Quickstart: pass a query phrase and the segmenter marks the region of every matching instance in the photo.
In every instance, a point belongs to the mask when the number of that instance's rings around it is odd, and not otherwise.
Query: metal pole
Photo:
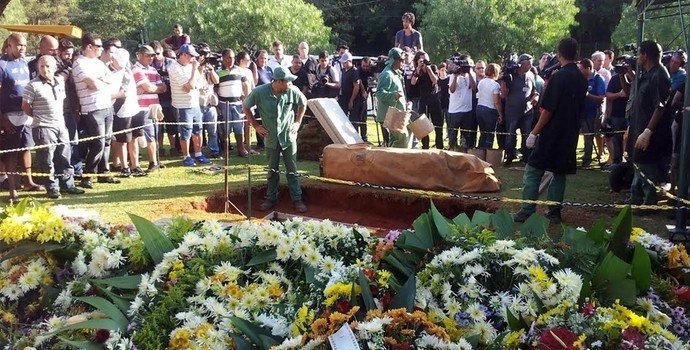
[[[224,213],[228,213],[229,195],[229,180],[228,182],[229,174],[229,137],[228,133],[229,129],[229,102],[223,101],[225,106],[224,113],[224,125],[223,142],[225,149],[225,158],[224,181],[224,190],[225,200],[224,209]]]
[[[685,110],[685,106],[690,106],[690,89],[686,88],[684,92],[684,96],[683,115],[681,127],[681,145],[679,158],[678,187],[677,196],[686,200],[688,197],[688,167],[690,164],[688,151],[687,149],[690,145],[690,113]],[[686,226],[687,210],[679,208],[676,212],[675,228],[671,230],[669,238],[673,239],[673,236],[679,234],[688,239],[688,231]],[[681,4],[679,0],[679,12],[686,53],[688,49],[688,41],[685,32],[685,28]],[[686,87],[690,80],[690,76],[686,76]],[[686,64],[686,70],[689,68]],[[680,205],[683,203],[677,203]]]

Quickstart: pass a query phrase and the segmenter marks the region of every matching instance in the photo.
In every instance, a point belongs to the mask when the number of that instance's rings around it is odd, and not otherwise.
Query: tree
[[[666,50],[681,48],[685,49],[685,45],[682,32],[682,28],[677,8],[667,8],[653,11],[646,13],[646,17],[651,19],[646,20],[644,24],[644,40],[652,40],[656,41]],[[626,5],[623,9],[621,20],[612,35],[612,41],[613,47],[620,50],[625,44],[637,42],[638,29],[636,8],[632,5]],[[634,54],[636,53],[622,52],[626,54]],[[686,19],[686,26],[690,24]]]
[[[27,18],[22,5],[19,0],[14,0],[5,5],[3,9],[2,16],[0,19],[0,23],[5,24],[26,24]],[[2,42],[9,36],[10,32],[4,29],[0,29],[0,35]],[[0,2],[0,8],[2,5]]]
[[[611,46],[611,35],[616,26],[620,21],[622,7],[626,4],[630,4],[629,0],[577,0],[576,3],[580,10],[575,18],[579,25],[571,29],[571,34],[580,44],[581,57],[589,57],[593,51],[609,49]]]
[[[0,14],[3,14],[3,18],[4,16],[6,19],[5,11],[8,6],[12,1],[13,0],[0,0]],[[14,1],[18,3],[20,1]]]
[[[574,17],[578,10],[573,0],[534,0],[527,2],[508,0],[425,0],[416,6],[423,20],[422,29],[425,49],[436,61],[444,59],[454,52],[468,53],[475,59],[483,59],[500,63],[505,55],[514,50],[520,53],[526,52],[539,55],[542,51],[552,51],[559,40],[569,35],[568,28],[575,23]]]
[[[85,32],[95,32],[105,39],[111,37],[116,37],[125,42],[127,39],[134,40],[138,39],[138,31],[143,21],[142,5],[140,0],[111,0],[107,1],[95,0],[76,0],[76,9],[69,17],[71,22],[76,25],[81,27]]]
[[[299,0],[282,0],[279,5],[274,0],[255,0],[251,1],[239,0],[191,0],[178,2],[173,6],[161,7],[161,1],[145,0],[144,5],[147,20],[146,24],[149,40],[161,39],[172,34],[172,25],[179,22],[195,43],[202,42],[208,43],[212,49],[217,50],[228,47],[238,50],[243,45],[256,44],[259,48],[270,49],[272,42],[279,39],[283,42],[286,53],[296,53],[299,42],[308,41],[313,51],[327,48],[331,29],[324,25],[321,11],[314,6]]]

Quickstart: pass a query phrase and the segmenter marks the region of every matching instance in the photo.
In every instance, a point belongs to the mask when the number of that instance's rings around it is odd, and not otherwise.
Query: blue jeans
[[[494,137],[496,129],[496,125],[498,118],[498,111],[495,109],[480,105],[478,105],[476,109],[476,114],[479,127],[481,133],[478,146],[480,148],[493,148]]]
[[[207,133],[207,146],[211,153],[217,154],[220,153],[218,138],[218,124],[215,123],[218,121],[218,114],[217,110],[215,106],[206,106],[201,108],[203,125],[204,125],[204,129]]]
[[[519,128],[521,132],[521,145],[520,152],[525,160],[527,159],[529,154],[529,150],[526,146],[526,140],[532,128],[533,112],[531,109],[529,112],[519,115],[506,115],[506,131],[508,134],[506,137],[505,142],[506,158],[516,159],[517,155],[517,136],[516,132]]]
[[[599,118],[595,117],[592,118],[588,117],[584,117],[580,121],[581,128],[581,132],[585,134],[583,137],[584,139],[584,153],[582,157],[582,161],[585,165],[591,163],[592,159],[592,154],[594,143],[594,138],[595,134],[599,131],[600,127]],[[602,150],[596,150],[599,152]]]
[[[202,115],[200,107],[196,106],[189,108],[178,108],[179,118],[179,122],[185,124],[181,124],[179,128],[180,134],[180,139],[187,141],[191,139],[192,134],[200,135],[202,128]]]
[[[98,137],[97,139],[89,141],[85,162],[84,173],[104,173],[109,171],[109,166],[108,162],[110,154],[110,140],[112,136],[113,114],[111,107],[90,112],[84,117],[84,122],[85,136],[90,137]]]
[[[297,174],[296,156],[297,148],[295,142],[290,142],[287,148],[283,149],[277,148],[266,148],[265,151],[268,161],[269,170],[267,176],[267,199],[273,201],[277,201],[278,187],[280,176],[278,172],[279,168],[279,162],[282,154],[290,195],[293,201],[297,201],[302,199],[302,191]]]
[[[523,179],[523,193],[522,198],[526,200],[537,200],[539,197],[539,187],[545,171],[527,164],[525,168]],[[548,188],[547,195],[547,201],[563,202],[566,182],[566,175],[553,173],[553,178]],[[530,203],[522,203],[520,211],[530,215],[536,212],[536,204]],[[550,209],[560,209],[560,206],[550,206]]]
[[[458,134],[459,129],[464,129],[463,126],[467,126],[471,123],[472,115],[472,110],[467,112],[449,113],[448,118],[447,125],[449,142],[449,146],[451,149],[458,146]],[[470,145],[467,144],[467,137],[468,131],[462,131],[461,134],[460,146],[468,149]]]

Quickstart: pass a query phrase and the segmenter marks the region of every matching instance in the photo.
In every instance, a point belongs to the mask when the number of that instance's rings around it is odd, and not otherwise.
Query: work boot
[[[298,201],[294,201],[294,206],[296,211],[300,213],[303,213],[307,211],[308,210],[306,204],[301,200],[296,200]]]
[[[259,209],[262,211],[267,211],[272,209],[276,206],[277,202],[276,200],[265,200],[260,204]]]

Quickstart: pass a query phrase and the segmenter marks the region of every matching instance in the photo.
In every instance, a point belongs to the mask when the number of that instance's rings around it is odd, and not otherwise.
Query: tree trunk
[[[8,5],[11,1],[12,0],[0,0],[0,14],[1,16],[4,12],[4,11]]]

